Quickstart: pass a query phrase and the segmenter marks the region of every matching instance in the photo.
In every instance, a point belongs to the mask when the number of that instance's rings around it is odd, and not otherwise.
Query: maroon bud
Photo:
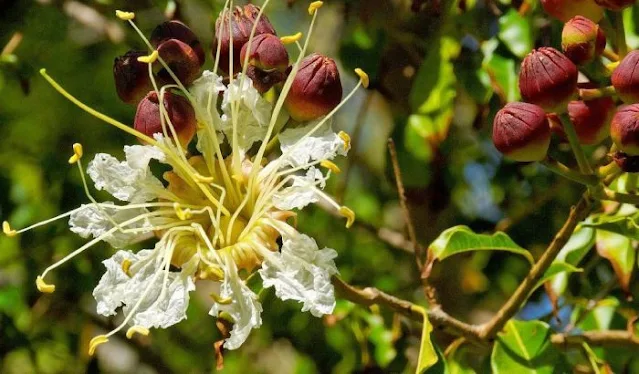
[[[577,15],[583,16],[595,22],[599,22],[603,17],[603,9],[596,4],[594,0],[541,0],[542,5],[546,13],[564,22],[565,22]]]
[[[639,102],[639,50],[635,50],[627,54],[614,71],[611,78],[612,85],[613,85],[619,98],[627,104]]]
[[[299,69],[295,76],[291,87],[285,101],[285,106],[291,117],[297,121],[309,121],[327,114],[339,104],[342,97],[342,88],[339,73],[336,65],[333,59],[315,53],[308,56],[301,61]]]
[[[249,43],[245,43],[241,50],[240,59],[243,67],[247,53],[251,49],[248,58],[248,64],[256,67],[266,72],[277,70],[284,73],[288,67],[289,63],[289,56],[287,51],[280,39],[276,36],[271,34],[262,34],[257,36]]]
[[[152,85],[148,71],[148,67],[146,63],[139,62],[136,58],[147,55],[147,52],[137,51],[129,51],[124,56],[115,57],[113,69],[114,79],[117,93],[121,100],[130,104],[136,103],[145,96],[148,91],[152,89]]]
[[[586,101],[571,101],[568,105],[568,113],[577,134],[580,144],[587,145],[593,145],[601,142],[608,137],[610,130],[610,123],[615,112],[616,107],[613,99],[609,97],[595,99]]]
[[[620,107],[614,116],[611,123],[610,132],[612,140],[620,150],[631,156],[639,156],[639,104],[633,104]]]
[[[187,85],[194,81],[199,75],[201,63],[196,53],[188,44],[176,39],[168,39],[160,44],[157,49],[159,55],[169,67],[182,84]],[[172,82],[173,80],[168,72],[158,61],[156,65],[159,70],[157,74],[164,82]]]
[[[176,20],[172,20],[164,22],[156,27],[151,34],[150,41],[152,45],[156,48],[162,43],[170,39],[176,39],[190,46],[198,57],[201,67],[205,61],[205,53],[198,38],[188,26],[181,22]]]
[[[241,62],[240,55],[242,48],[248,41],[253,27],[260,11],[260,8],[251,4],[247,4],[242,7],[238,6],[231,12],[228,9],[222,12],[216,22],[215,31],[215,37],[212,46],[212,54],[215,57],[219,43],[220,51],[218,65],[221,70],[226,73],[238,73],[241,69]],[[255,30],[254,37],[263,34],[269,34],[276,35],[276,32],[265,14],[261,14]],[[233,62],[232,70],[230,68],[230,59],[229,54],[232,48]],[[232,30],[232,46],[231,43],[231,35],[229,32],[229,22]]]
[[[519,77],[519,86],[522,97],[525,101],[541,106],[545,110],[549,112],[564,112],[568,103],[575,93],[577,86],[578,71],[574,63],[556,49],[548,47],[542,47],[531,52],[526,56],[522,62]]]
[[[562,33],[562,48],[565,54],[570,60],[579,65],[591,62],[594,58],[602,53],[606,44],[606,40],[605,35],[600,27],[592,21],[582,16],[576,16],[565,24]]]
[[[618,151],[613,155],[613,159],[615,162],[623,172],[630,172],[634,173],[639,172],[639,156],[630,156],[622,151]]]
[[[496,148],[508,158],[516,161],[525,162],[539,161],[544,159],[548,150],[550,142],[551,134],[549,122],[543,109],[537,105],[519,102],[509,103],[496,114],[493,124],[493,142]]]
[[[598,5],[604,8],[614,11],[619,11],[623,9],[633,5],[635,2],[635,0],[594,0]]]
[[[272,87],[276,84],[280,83],[286,80],[287,74],[276,70],[270,72],[266,72],[254,66],[249,65],[246,72],[247,76],[252,80],[254,88],[261,94],[265,93]]]
[[[183,97],[167,91],[164,94],[163,101],[164,107],[172,125],[182,146],[186,147],[196,133],[196,120],[194,111],[188,100]],[[164,133],[160,116],[159,97],[155,91],[151,91],[146,96],[138,105],[133,127],[138,131],[150,137],[157,133]],[[174,139],[169,124],[165,120],[165,125],[168,137]]]

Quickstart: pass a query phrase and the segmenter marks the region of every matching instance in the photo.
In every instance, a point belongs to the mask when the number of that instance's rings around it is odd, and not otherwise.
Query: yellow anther
[[[135,13],[133,12],[127,12],[118,10],[117,9],[115,13],[118,18],[125,21],[132,20],[135,18]]]
[[[132,261],[128,259],[124,259],[121,265],[122,270],[127,276],[131,277],[130,270],[130,266],[132,265]]]
[[[369,82],[369,77],[366,72],[359,68],[357,68],[353,71],[359,76],[362,83],[362,85],[364,88],[368,88],[370,81]]]
[[[232,303],[232,298],[228,297],[227,298],[223,298],[219,295],[215,293],[211,293],[211,298],[217,303],[223,305],[228,305]]]
[[[242,174],[233,174],[231,177],[231,178],[240,183],[244,183],[246,180],[245,176]]]
[[[328,160],[324,160],[320,162],[320,165],[325,168],[328,169],[336,174],[341,172],[341,170],[337,165],[332,162]]]
[[[343,207],[340,207],[339,212],[341,215],[347,219],[346,226],[346,228],[350,228],[354,222],[355,220],[355,213],[349,208],[345,206],[341,206]]]
[[[340,131],[338,134],[338,135],[344,142],[344,150],[347,151],[350,149],[351,143],[351,139],[349,135],[345,132],[344,131]]]
[[[39,291],[43,293],[53,293],[55,290],[55,285],[45,283],[41,275],[36,278],[36,285]]]
[[[298,41],[302,38],[303,35],[302,32],[299,32],[293,35],[285,36],[284,36],[280,38],[281,42],[284,44],[290,44],[294,43]]]
[[[89,350],[88,352],[90,356],[93,356],[97,347],[101,344],[108,342],[108,338],[104,335],[97,335],[99,336],[95,336],[93,339],[92,338],[89,344]]]
[[[2,225],[3,232],[6,236],[11,237],[12,237],[18,234],[17,233],[16,231],[12,229],[8,221],[4,221]]]
[[[126,333],[126,338],[131,339],[136,333],[141,335],[146,336],[149,334],[149,329],[142,326],[137,326],[137,325],[129,328]]]
[[[182,209],[182,208],[179,203],[175,202],[173,205],[176,214],[180,220],[185,220],[190,219],[192,215],[190,210],[188,209]]]
[[[206,177],[200,174],[194,174],[194,178],[197,182],[204,183],[212,183],[216,180],[212,177]]]
[[[74,143],[73,146],[74,155],[70,157],[68,161],[70,165],[71,164],[75,164],[83,155],[83,148],[81,144],[79,143]]]
[[[142,56],[137,59],[140,62],[150,64],[154,63],[157,59],[159,55],[157,50],[154,50],[150,55],[146,56]]]
[[[309,15],[314,15],[317,10],[323,6],[323,2],[321,1],[314,1],[309,5],[308,10]]]

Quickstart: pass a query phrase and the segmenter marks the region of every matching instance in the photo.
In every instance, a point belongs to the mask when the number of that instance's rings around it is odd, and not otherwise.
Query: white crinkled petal
[[[283,161],[293,166],[300,166],[314,161],[329,160],[334,158],[338,155],[346,155],[348,150],[345,146],[344,140],[337,135],[332,129],[329,120],[311,135],[307,136],[310,131],[318,125],[320,120],[318,120],[301,127],[287,129],[279,134],[279,139],[282,153]]]
[[[87,173],[95,183],[95,187],[99,190],[105,190],[110,193],[116,198],[123,201],[136,202],[146,202],[157,198],[156,190],[164,188],[161,182],[152,174],[148,165],[148,161],[158,155],[153,149],[149,149],[143,150],[135,148],[133,149],[128,149],[127,157],[136,154],[143,154],[143,159],[120,162],[113,156],[103,153],[96,154],[95,158],[90,162],[87,169]]]
[[[222,82],[222,77],[210,71],[207,70],[202,73],[202,76],[193,82],[189,89],[190,92],[193,97],[196,108],[196,114],[200,122],[211,124],[219,122],[219,116],[216,105],[219,93],[224,91],[226,88]],[[216,115],[216,119],[212,117]]]
[[[232,260],[228,260],[225,269],[225,276],[220,288],[220,296],[223,298],[229,298],[233,301],[229,304],[223,304],[215,303],[209,312],[209,314],[216,317],[222,312],[228,313],[233,319],[234,325],[229,338],[227,338],[224,344],[224,348],[231,350],[239,348],[245,342],[253,328],[259,328],[262,323],[261,317],[262,307],[255,293],[249,289],[239,276],[236,265]]]
[[[69,221],[70,230],[84,238],[91,236],[95,238],[105,234],[115,227],[114,223],[122,224],[149,212],[144,208],[122,209],[117,209],[107,206],[113,203],[101,203],[99,207],[93,204],[82,205],[80,209],[71,214]],[[148,238],[147,234],[152,232],[152,226],[148,219],[144,218],[133,222],[129,224],[121,226],[122,229],[141,229],[143,230],[131,233],[124,232],[117,230],[102,239],[115,248],[120,248],[127,245]]]
[[[154,159],[164,163],[165,159],[165,154],[158,147],[146,145],[147,146],[137,145],[131,146],[125,146],[124,150],[126,157],[127,162],[131,168],[143,170],[147,168],[151,160]],[[163,140],[163,135],[158,138]]]
[[[280,253],[275,253],[271,259],[266,258],[259,272],[263,280],[264,287],[274,287],[278,297],[283,300],[295,300],[303,303],[302,311],[310,311],[312,315],[319,317],[323,315],[332,313],[335,306],[334,289],[330,277],[338,272],[333,259],[338,256],[335,250],[327,248],[319,250],[314,239],[304,234],[298,234],[293,237],[285,235]]]
[[[306,176],[292,176],[293,181],[291,186],[285,188],[273,195],[273,205],[277,208],[281,210],[301,209],[310,204],[319,201],[319,197],[316,191],[315,187],[323,189],[327,179],[316,167],[312,167],[307,170]]]

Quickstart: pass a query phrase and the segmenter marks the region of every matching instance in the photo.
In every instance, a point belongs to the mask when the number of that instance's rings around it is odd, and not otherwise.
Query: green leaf
[[[448,364],[448,374],[472,374],[476,373],[474,369],[468,364],[468,355],[473,353],[468,352],[467,345],[462,341],[458,340],[453,342],[449,348],[447,348],[447,356],[446,361]]]
[[[596,245],[599,255],[609,260],[619,281],[621,287],[627,292],[629,291],[630,280],[635,263],[636,251],[630,238],[626,236],[602,230],[597,230],[596,239]]]
[[[483,65],[486,70],[494,79],[495,83],[499,89],[503,99],[508,102],[517,101],[520,99],[520,93],[518,87],[518,76],[516,72],[516,65],[515,61],[491,52],[484,61]]]
[[[434,365],[438,362],[439,358],[434,346],[431,340],[430,334],[432,331],[432,326],[426,315],[424,315],[421,341],[417,369],[417,373],[421,373]]]
[[[639,214],[636,213],[628,215],[624,215],[619,213],[613,215],[603,214],[593,214],[581,225],[588,227],[596,228],[625,236],[635,240],[639,240],[639,226],[637,223],[637,218],[639,218]]]
[[[500,30],[498,34],[499,37],[510,51],[519,58],[523,58],[534,47],[534,43],[532,35],[532,26],[530,20],[521,16],[515,8],[510,8],[510,10],[500,17],[499,20]]]
[[[519,254],[525,257],[531,264],[534,263],[532,256],[528,251],[518,245],[506,234],[502,232],[498,232],[492,235],[476,234],[468,226],[454,226],[441,233],[439,237],[432,242],[429,248],[438,260],[442,260],[456,254],[472,251],[505,251]]]
[[[583,269],[574,266],[570,264],[564,262],[554,261],[546,271],[543,275],[541,279],[538,281],[533,290],[536,289],[557,275],[561,274],[565,274],[565,275],[576,272],[582,272]]]
[[[493,373],[542,374],[553,373],[557,364],[558,352],[550,341],[551,331],[546,323],[539,321],[524,321],[510,320],[506,325],[503,332],[499,334],[495,343],[491,357],[491,367]]]

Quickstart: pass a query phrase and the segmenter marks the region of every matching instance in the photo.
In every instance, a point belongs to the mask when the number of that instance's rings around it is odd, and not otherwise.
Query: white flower
[[[177,323],[186,318],[186,312],[189,300],[189,292],[195,289],[192,276],[197,268],[198,257],[194,256],[189,262],[185,264],[179,273],[169,272],[165,260],[157,254],[162,250],[160,241],[154,250],[143,250],[137,253],[129,251],[119,251],[113,256],[103,262],[107,270],[94,290],[93,295],[97,302],[97,313],[107,316],[116,314],[116,309],[122,305],[125,316],[133,312],[132,324],[148,328],[155,327],[165,328]],[[124,261],[128,261],[128,269],[140,262],[142,266],[129,276],[125,271],[123,265]]]
[[[207,123],[219,123],[219,117],[216,105],[219,93],[225,91],[226,88],[222,82],[222,77],[210,71],[207,70],[203,72],[202,76],[193,82],[189,90],[194,100],[196,114],[200,122]]]
[[[335,250],[328,248],[319,250],[315,240],[305,234],[298,234],[294,236],[283,234],[284,238],[282,248],[280,253],[273,254],[272,259],[266,258],[259,272],[263,280],[264,287],[275,287],[276,295],[283,300],[296,300],[303,303],[302,311],[310,311],[312,315],[319,317],[323,315],[332,313],[335,306],[334,289],[329,278],[338,272],[333,259],[338,256]]]
[[[319,201],[319,197],[314,186],[324,189],[327,177],[325,177],[319,169],[312,167],[307,170],[306,176],[292,176],[293,181],[291,186],[285,188],[273,196],[273,205],[280,210],[284,210],[301,209],[309,204]]]
[[[234,326],[224,344],[224,348],[232,350],[240,347],[248,337],[253,328],[259,328],[262,323],[261,317],[262,307],[255,293],[249,289],[239,276],[236,264],[232,260],[227,258],[225,266],[225,276],[220,289],[220,297],[224,299],[230,299],[230,303],[226,304],[215,303],[209,312],[209,314],[216,317],[222,312],[226,312],[233,318]]]
[[[125,151],[128,161],[120,162],[113,156],[103,153],[96,154],[95,159],[88,164],[87,173],[95,183],[95,187],[99,190],[106,190],[119,200],[131,202],[145,202],[157,198],[157,191],[164,189],[162,183],[152,174],[148,165],[151,159],[164,160],[164,154],[154,146],[126,146]]]
[[[348,150],[343,139],[334,132],[331,127],[330,121],[326,121],[319,129],[309,136],[305,135],[318,125],[321,120],[317,120],[309,123],[301,127],[287,129],[279,134],[279,138],[281,146],[281,150],[286,162],[293,166],[301,166],[313,161],[330,160],[334,158],[338,155],[346,155]]]
[[[115,227],[114,222],[121,226],[128,221],[132,221],[130,223],[120,227],[123,229],[136,229],[136,232],[124,232],[117,230],[101,239],[107,242],[115,248],[120,248],[127,245],[147,238],[146,233],[150,233],[153,228],[148,219],[135,219],[149,212],[146,208],[123,209],[118,209],[108,206],[114,203],[108,202],[97,205],[91,204],[82,205],[80,209],[71,214],[69,221],[70,230],[84,238],[87,238],[92,235],[95,239],[106,234]]]

